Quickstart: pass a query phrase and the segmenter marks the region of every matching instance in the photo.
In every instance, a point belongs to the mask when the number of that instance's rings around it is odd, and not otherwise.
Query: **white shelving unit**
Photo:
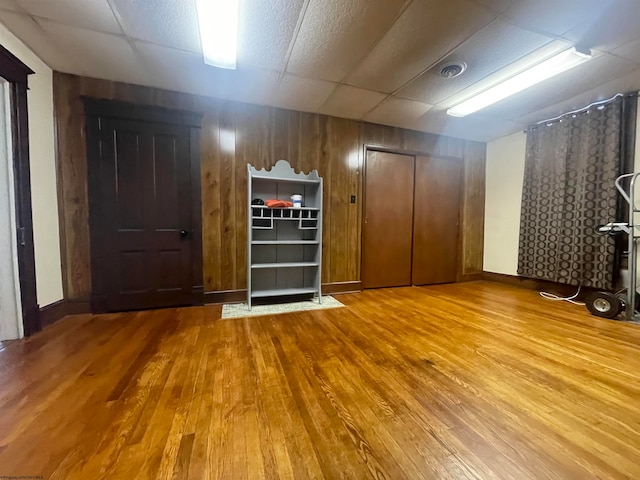
[[[308,174],[296,173],[286,160],[279,160],[271,170],[258,170],[248,165],[247,298],[247,305],[251,309],[252,299],[259,298],[300,295],[314,295],[321,303],[322,218],[322,181],[316,169]],[[273,199],[290,201],[293,194],[303,195],[303,206],[299,208],[270,208],[263,205],[251,205],[254,199],[268,200]]]

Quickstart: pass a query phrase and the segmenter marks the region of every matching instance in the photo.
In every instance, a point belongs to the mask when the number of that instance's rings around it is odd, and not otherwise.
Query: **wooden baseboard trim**
[[[234,303],[238,303],[245,302],[247,293],[246,289],[241,289],[237,290],[213,291],[204,292],[204,304],[215,304]]]
[[[213,304],[236,303],[246,302],[246,297],[247,293],[246,289],[239,289],[235,290],[213,291],[204,293],[204,304]],[[345,282],[339,282],[323,284],[322,287],[322,295],[333,295],[347,293],[353,293],[360,292],[362,288],[360,281],[349,281]]]
[[[70,300],[62,299],[58,301],[40,308],[38,314],[39,322],[42,328],[50,325],[54,323],[68,315],[84,314],[91,313],[90,303],[86,300]]]
[[[361,281],[348,281],[344,282],[338,282],[323,284],[322,287],[322,291],[323,295],[332,295],[348,293],[356,293],[362,291],[362,285]]]
[[[40,308],[39,309],[38,317],[41,328],[43,328],[54,323],[66,315],[67,307],[67,303],[65,299],[60,300]]]
[[[201,306],[205,303],[204,292],[204,287],[201,285],[197,286],[192,287],[192,305],[195,306]]]
[[[482,280],[514,286],[536,291],[543,291],[556,294],[562,296],[570,296],[576,293],[577,287],[573,285],[569,285],[550,281],[512,275],[489,272],[482,272]],[[576,298],[579,300],[583,299],[585,294],[598,290],[593,288],[581,287],[580,295]]]
[[[483,280],[484,278],[484,273],[486,272],[473,272],[475,273],[464,274],[460,276],[458,282],[467,282],[472,281]]]
[[[90,301],[87,299],[71,299],[67,301],[67,311],[66,315],[71,315],[88,314],[92,313]]]

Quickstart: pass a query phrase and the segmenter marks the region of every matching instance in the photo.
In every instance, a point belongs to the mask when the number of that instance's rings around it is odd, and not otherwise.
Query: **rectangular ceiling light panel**
[[[239,0],[196,0],[201,44],[205,63],[221,68],[230,69],[236,69]]]
[[[591,58],[591,53],[578,51],[574,46],[525,70],[493,86],[447,110],[447,114],[458,117],[463,117],[482,109],[558,74],[585,62]]]

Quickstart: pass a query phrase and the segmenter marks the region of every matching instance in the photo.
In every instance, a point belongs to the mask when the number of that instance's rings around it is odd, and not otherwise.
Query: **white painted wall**
[[[519,132],[487,143],[484,246],[484,260],[483,267],[484,271],[513,275],[517,275],[518,247],[522,189],[523,183],[525,158],[526,136],[523,132]]]
[[[487,143],[484,256],[484,270],[490,272],[517,275],[519,228],[522,189],[526,149],[526,136],[522,131],[512,135]],[[636,128],[635,171],[640,172],[640,110],[639,108]],[[636,188],[637,202],[640,206],[640,188]]]
[[[16,211],[11,140],[11,123],[9,88],[9,83],[0,78],[0,227],[0,281],[0,340],[5,340],[21,338],[23,334],[17,258],[16,217]]]
[[[638,105],[636,123],[636,131],[635,136],[636,138],[634,156],[634,172],[640,172],[640,97],[638,100]]]
[[[37,291],[38,302],[41,307],[59,300],[63,298],[56,182],[56,168],[53,104],[52,70],[27,47],[0,24],[0,43],[35,72],[29,79],[28,104],[30,143],[31,181],[33,213]]]

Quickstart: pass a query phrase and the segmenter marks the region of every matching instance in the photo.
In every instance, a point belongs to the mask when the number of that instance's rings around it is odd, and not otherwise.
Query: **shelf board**
[[[319,266],[319,262],[276,262],[274,263],[264,263],[252,264],[251,267],[253,269],[276,268],[288,268],[311,267],[315,267]]]
[[[265,205],[251,205],[251,208],[258,209],[271,210],[273,211],[278,210],[282,211],[287,210],[292,210],[297,211],[302,210],[313,211],[317,211],[321,210],[317,207],[301,207],[297,208],[289,207],[268,207]]]
[[[302,294],[317,293],[319,289],[315,288],[307,287],[309,288],[295,288],[260,290],[254,290],[250,293],[252,298],[259,298],[275,296],[282,296]]]
[[[316,221],[316,222],[320,219],[316,218],[304,218],[282,217],[251,217],[252,220],[257,221],[266,221],[275,220],[273,221],[282,220],[289,221],[293,220],[298,221],[302,220],[305,221]]]
[[[276,182],[296,183],[307,184],[315,184],[320,185],[320,181],[315,179],[288,178],[282,177],[268,176],[264,176],[254,173],[250,176],[252,180],[260,180]]]
[[[319,245],[321,242],[314,240],[253,240],[251,243],[254,245]]]

